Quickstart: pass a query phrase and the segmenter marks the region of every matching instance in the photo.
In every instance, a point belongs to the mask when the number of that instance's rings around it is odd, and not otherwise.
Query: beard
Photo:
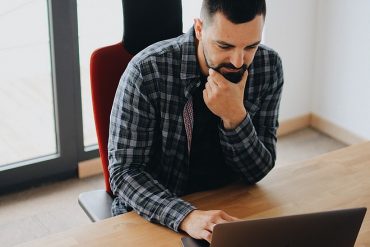
[[[243,64],[240,68],[236,68],[233,64],[229,63],[222,63],[216,66],[211,66],[205,54],[204,50],[203,48],[203,53],[204,57],[207,67],[212,69],[224,76],[224,78],[233,83],[237,83],[240,82],[244,73],[248,68],[249,67],[245,64]],[[228,72],[224,73],[220,71],[222,70],[220,69],[225,68],[236,70],[239,70],[235,72]]]

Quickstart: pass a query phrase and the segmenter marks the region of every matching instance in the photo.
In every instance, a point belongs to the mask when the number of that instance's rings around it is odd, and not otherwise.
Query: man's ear
[[[194,20],[194,26],[196,38],[199,40],[201,40],[202,35],[202,31],[203,23],[201,19],[197,18],[195,19]]]

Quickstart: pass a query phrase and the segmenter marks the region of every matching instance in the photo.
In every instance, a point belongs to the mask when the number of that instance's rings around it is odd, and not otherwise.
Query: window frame
[[[99,156],[97,145],[84,147],[81,94],[78,37],[77,6],[76,0],[61,1],[59,0],[46,0],[48,6],[47,11],[49,23],[52,80],[55,126],[56,133],[57,154],[51,155],[4,165],[0,167],[0,193],[16,190],[43,183],[47,181],[64,179],[73,177],[77,177],[78,163],[82,161],[98,157]]]

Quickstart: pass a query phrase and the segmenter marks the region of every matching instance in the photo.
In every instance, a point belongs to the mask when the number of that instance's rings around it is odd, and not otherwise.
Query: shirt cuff
[[[255,141],[257,137],[257,134],[249,114],[247,114],[247,115],[243,121],[234,129],[226,129],[224,128],[222,122],[220,128],[221,138],[221,140],[226,146],[229,150],[229,148],[233,150],[236,149],[245,149],[245,145],[247,144]]]
[[[160,223],[167,226],[177,232],[179,232],[179,227],[181,223],[187,215],[191,212],[196,209],[195,207],[188,202],[185,201],[179,198],[176,198],[167,202],[166,201],[166,205],[162,211],[160,219]]]

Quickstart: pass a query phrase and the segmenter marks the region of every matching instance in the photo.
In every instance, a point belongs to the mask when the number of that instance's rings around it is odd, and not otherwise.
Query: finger
[[[209,82],[213,84],[218,87],[218,85],[216,81],[215,82],[214,78],[209,75],[207,78],[207,82]]]
[[[222,212],[221,217],[227,221],[230,222],[237,221],[241,220],[237,218],[230,215],[225,212]]]
[[[211,80],[207,82],[206,85],[207,87],[207,84],[210,89],[212,93],[212,94],[216,93],[219,88],[219,87],[213,79],[209,79]]]
[[[215,223],[213,227],[217,224],[220,224],[230,222],[222,218],[217,218],[219,219],[216,219],[214,223]],[[213,233],[213,229],[212,227],[212,231]]]
[[[227,81],[222,74],[221,74],[215,70],[210,68],[209,71],[209,75],[210,75],[209,77],[220,87],[221,87],[227,84]]]
[[[248,70],[246,70],[243,75],[242,78],[238,84],[239,85],[243,88],[245,87],[247,80],[248,74]]]
[[[203,91],[203,96],[204,102],[208,102],[209,99],[207,90],[205,88]]]
[[[234,220],[232,221],[242,221],[242,219],[237,218],[233,216],[229,216]]]
[[[211,84],[213,83],[207,82],[205,85],[205,89],[207,92],[208,96],[213,94],[214,88]]]
[[[209,232],[213,232],[213,230],[215,226],[217,223],[212,222],[208,222],[210,223],[207,223],[206,228]]]
[[[211,242],[212,236],[211,232],[210,232],[206,230],[202,230],[200,233],[201,238],[209,242],[210,244]]]

